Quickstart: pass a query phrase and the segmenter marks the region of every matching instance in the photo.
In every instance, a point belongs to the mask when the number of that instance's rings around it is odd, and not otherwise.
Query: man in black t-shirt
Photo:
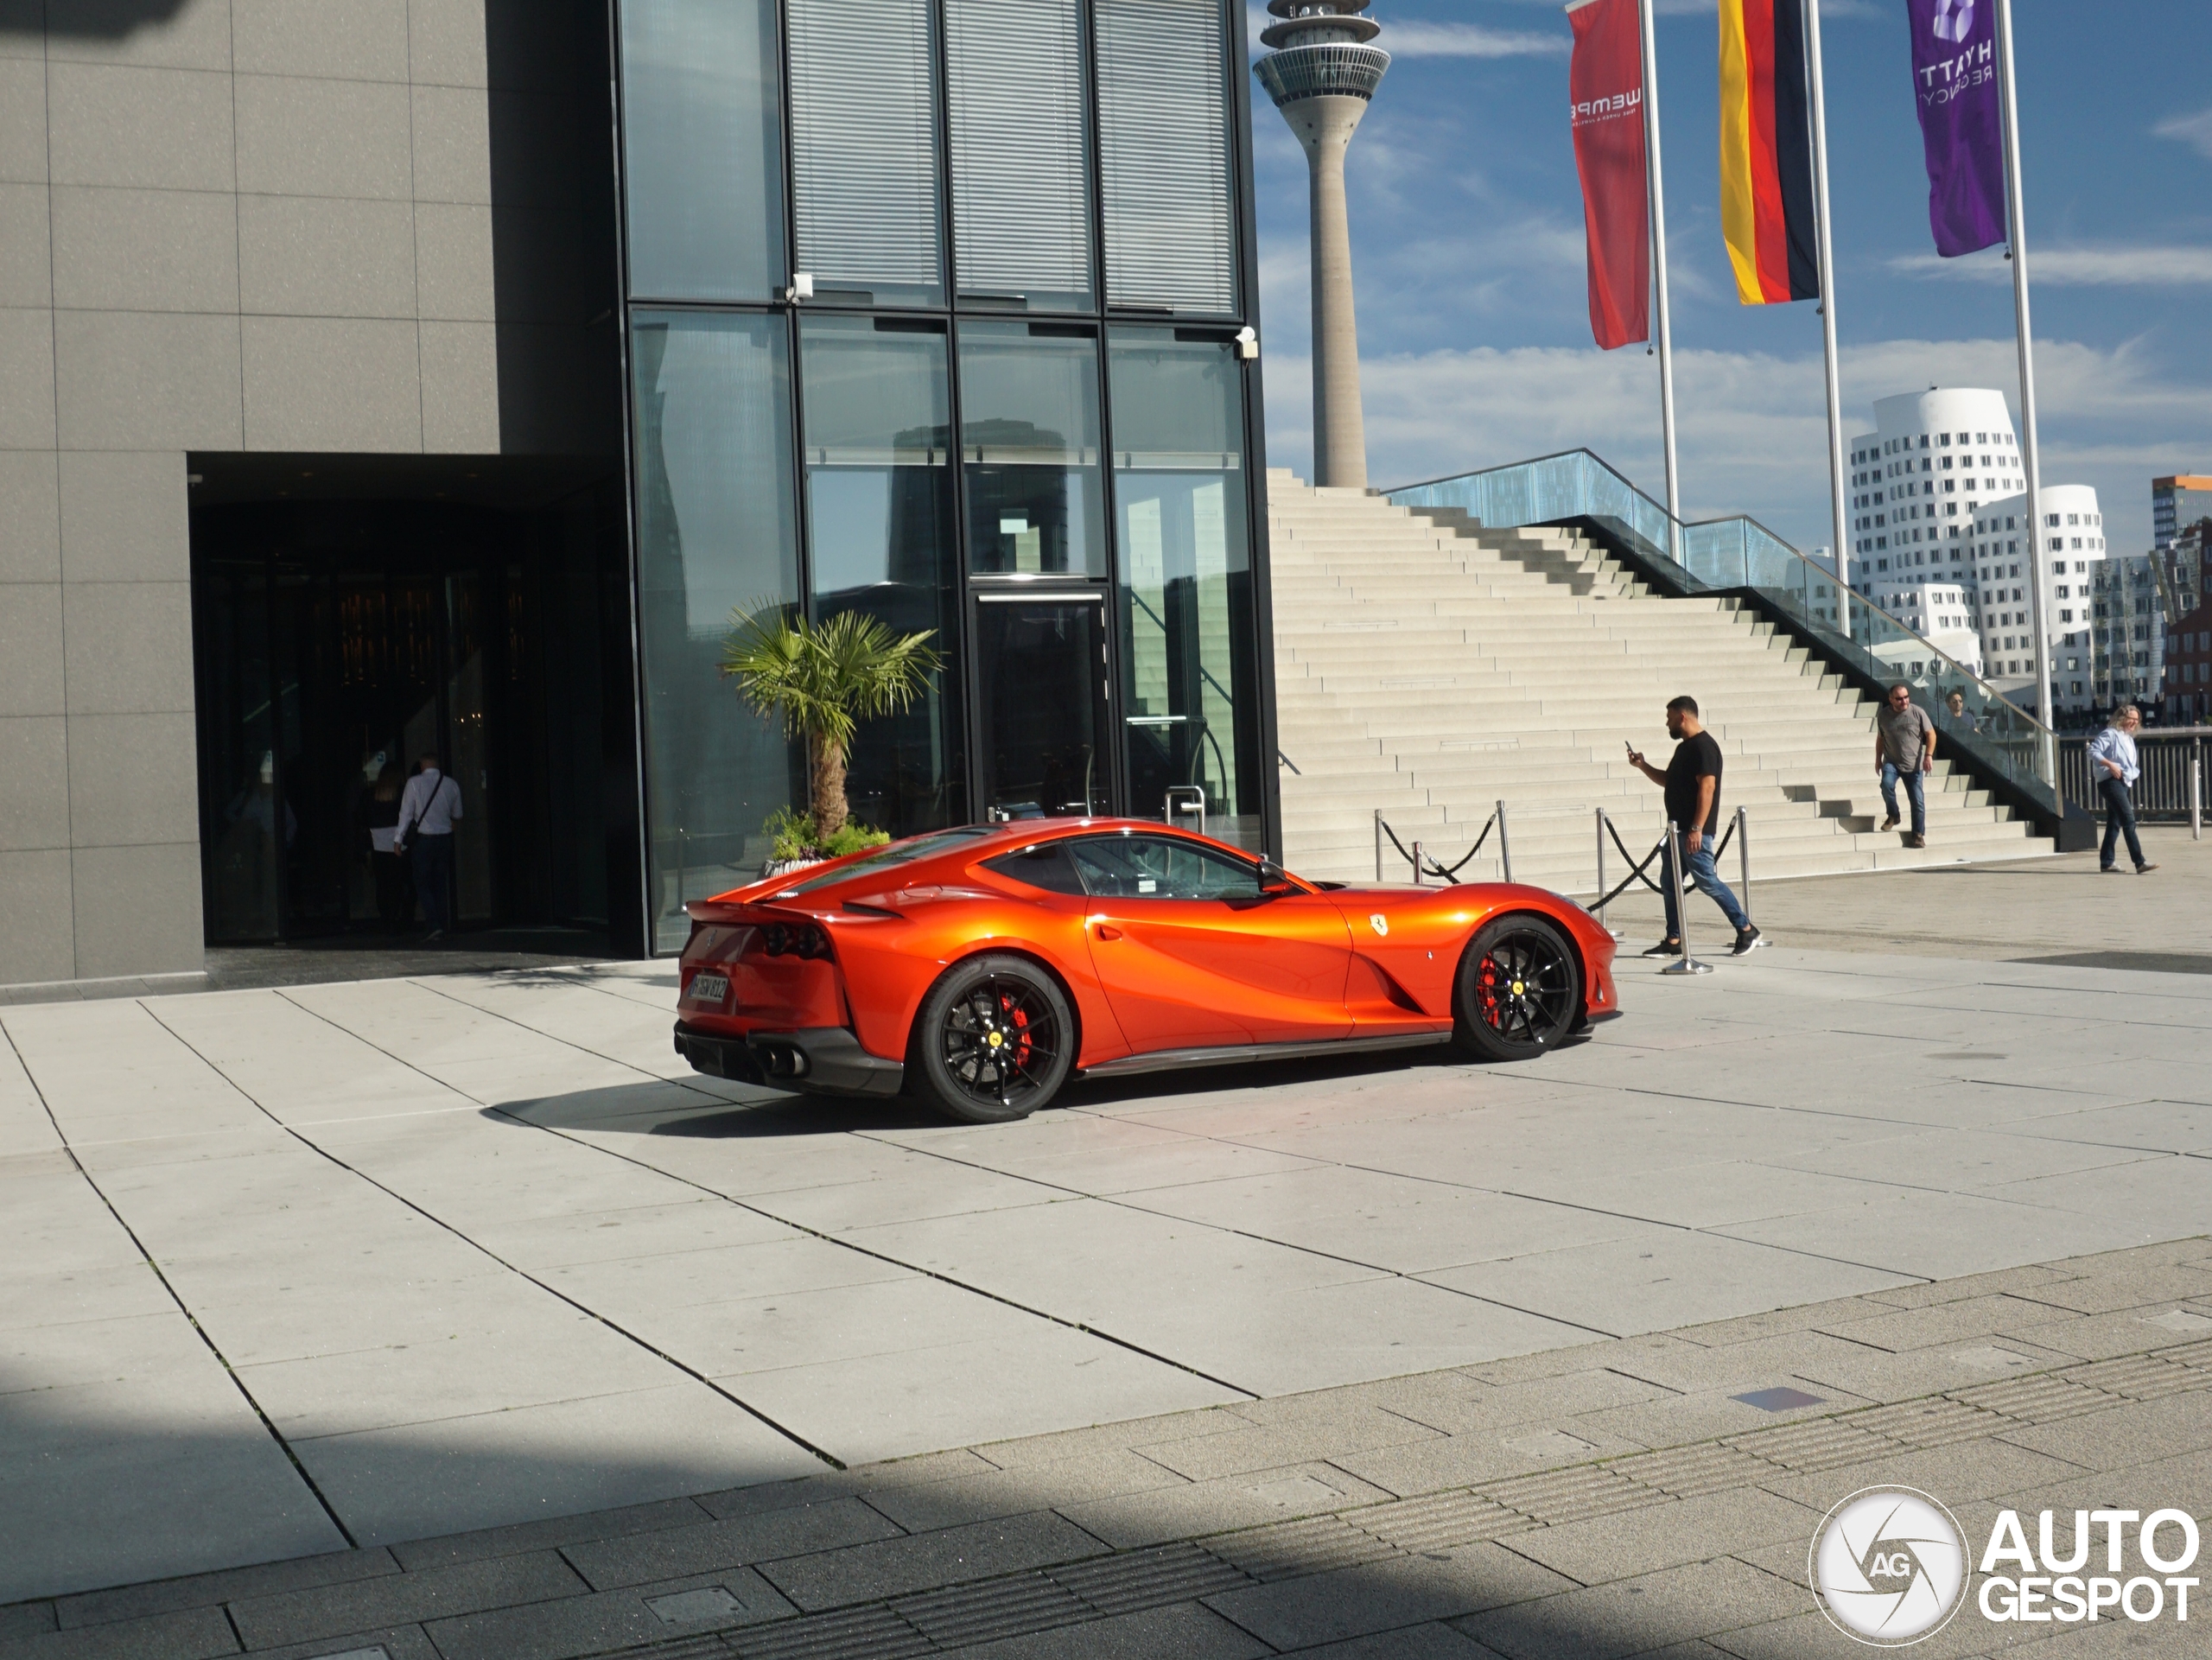
[[[1737,932],[1733,955],[1745,956],[1759,944],[1762,937],[1716,869],[1713,852],[1720,815],[1720,786],[1724,760],[1718,742],[1702,728],[1695,700],[1684,695],[1667,704],[1668,730],[1679,742],[1668,767],[1662,772],[1629,745],[1629,760],[1643,775],[1663,788],[1667,818],[1679,829],[1683,862],[1694,885],[1719,905]],[[1680,884],[1670,846],[1662,861],[1662,883],[1666,908],[1667,938],[1643,954],[1649,957],[1675,956],[1681,952]]]

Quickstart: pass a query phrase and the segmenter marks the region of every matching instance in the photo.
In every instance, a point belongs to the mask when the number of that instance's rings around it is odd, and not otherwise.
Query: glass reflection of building
[[[944,665],[908,712],[867,724],[855,742],[849,792],[856,817],[898,834],[975,819],[1088,811],[1160,817],[1172,791],[1202,791],[1208,830],[1259,851],[1274,843],[1272,727],[1261,646],[1265,616],[1257,373],[1239,343],[1253,309],[1242,7],[1224,0],[618,0],[650,926],[658,950],[682,942],[682,903],[756,874],[771,812],[804,801],[804,769],[781,731],[745,711],[717,668],[733,612],[781,605],[821,618],[860,608],[900,633],[931,632]]]

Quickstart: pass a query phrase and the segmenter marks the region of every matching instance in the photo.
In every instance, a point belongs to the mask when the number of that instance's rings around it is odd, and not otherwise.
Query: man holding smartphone
[[[1627,759],[1646,777],[1663,788],[1667,819],[1679,828],[1683,862],[1696,887],[1720,906],[1737,934],[1732,955],[1745,956],[1761,943],[1762,936],[1716,870],[1713,849],[1720,814],[1719,789],[1724,760],[1718,742],[1703,729],[1696,700],[1685,695],[1669,703],[1666,714],[1669,734],[1679,741],[1674,754],[1663,773],[1629,744]],[[1675,956],[1682,951],[1680,917],[1681,884],[1671,843],[1662,859],[1662,888],[1666,907],[1667,938],[1642,954],[1647,957]]]

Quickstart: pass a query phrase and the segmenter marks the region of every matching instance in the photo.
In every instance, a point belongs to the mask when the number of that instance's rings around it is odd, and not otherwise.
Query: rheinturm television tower
[[[1365,488],[1367,474],[1344,176],[1344,153],[1390,61],[1389,54],[1371,45],[1381,27],[1363,14],[1372,0],[1269,0],[1268,12],[1280,20],[1262,33],[1262,44],[1275,49],[1254,65],[1255,73],[1300,140],[1309,159],[1313,319],[1314,469],[1316,485]]]

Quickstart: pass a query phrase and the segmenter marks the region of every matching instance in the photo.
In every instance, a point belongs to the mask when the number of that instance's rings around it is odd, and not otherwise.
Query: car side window
[[[1080,896],[1087,892],[1064,843],[1052,843],[1021,849],[983,862],[984,867],[1018,881],[1053,893]]]
[[[1100,897],[1195,900],[1255,899],[1262,895],[1257,867],[1224,853],[1168,837],[1129,835],[1097,837],[1071,843],[1068,850],[1090,893]]]

